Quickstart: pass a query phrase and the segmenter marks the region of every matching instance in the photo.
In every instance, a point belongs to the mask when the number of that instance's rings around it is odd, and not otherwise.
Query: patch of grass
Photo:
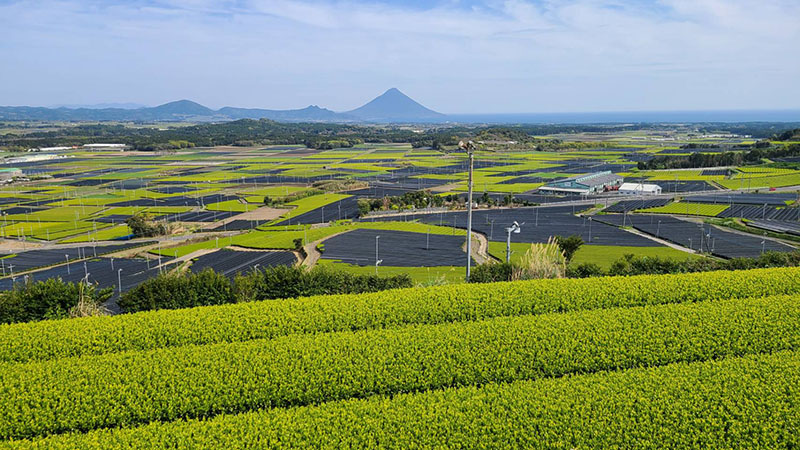
[[[430,283],[434,283],[441,279],[450,284],[464,282],[465,276],[465,268],[453,266],[421,267],[390,267],[378,266],[378,276],[391,276],[395,275],[406,274],[410,276],[414,282],[422,284]],[[321,259],[317,264],[337,270],[342,270],[350,273],[368,275],[375,275],[375,266],[358,266],[342,263],[335,260],[327,260]]]
[[[248,203],[243,203],[238,200],[229,200],[222,202],[207,204],[205,209],[212,211],[221,211],[244,212],[248,212],[257,209],[259,205],[255,205]]]
[[[116,226],[100,229],[96,232],[84,233],[80,235],[61,241],[61,243],[74,243],[95,241],[112,240],[126,236],[128,236],[133,233],[127,225],[118,225]]]
[[[278,218],[271,223],[277,223],[300,215],[335,202],[351,197],[350,195],[327,193],[303,198],[284,204],[286,206],[295,208]]]
[[[506,261],[506,242],[499,242],[489,241],[488,253],[502,262]],[[511,261],[516,262],[530,249],[531,243],[525,243],[511,242]]]
[[[702,256],[685,252],[665,246],[659,247],[612,246],[594,245],[582,245],[573,256],[570,264],[575,265],[585,263],[591,263],[595,264],[607,270],[617,260],[623,257],[627,254],[632,254],[636,256],[667,258],[677,260],[684,260],[688,259],[701,258]]]
[[[668,214],[691,215],[713,217],[728,209],[729,205],[725,204],[710,204],[700,203],[680,202],[678,203],[671,203],[663,206],[645,209],[637,210],[637,212],[645,213]]]

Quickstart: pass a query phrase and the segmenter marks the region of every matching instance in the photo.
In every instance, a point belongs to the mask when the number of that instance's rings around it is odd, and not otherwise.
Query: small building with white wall
[[[622,177],[609,171],[604,171],[571,177],[550,182],[539,188],[538,191],[543,193],[583,195],[590,195],[615,190],[623,181]]]
[[[94,143],[90,144],[83,144],[83,148],[91,150],[123,150],[126,148],[126,144],[116,143]]]
[[[619,189],[619,193],[623,195],[658,195],[662,193],[662,188],[658,185],[654,184],[634,183],[627,182],[620,185]]]

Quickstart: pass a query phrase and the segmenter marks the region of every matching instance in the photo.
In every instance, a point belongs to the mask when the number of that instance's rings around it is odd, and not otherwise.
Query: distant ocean
[[[451,114],[446,117],[451,121],[462,123],[485,123],[489,124],[516,123],[543,124],[553,123],[564,124],[619,123],[680,123],[713,122],[800,122],[800,109],[795,110],[753,110],[687,111],[652,111],[630,112],[552,113],[489,114]]]

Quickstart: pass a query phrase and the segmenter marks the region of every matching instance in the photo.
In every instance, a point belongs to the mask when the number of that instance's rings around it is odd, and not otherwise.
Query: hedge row
[[[679,449],[714,448],[785,449],[800,447],[800,415],[796,409],[800,401],[800,356],[793,351],[770,354],[632,370],[472,387],[342,401],[300,408],[265,410],[236,415],[223,415],[204,421],[194,420],[152,424],[138,428],[101,430],[85,434],[72,434],[13,444],[19,448],[121,448],[140,449],[159,448],[227,449],[248,448],[513,448],[536,449],[613,448]]]
[[[16,438],[174,420],[185,417],[204,417],[261,408],[299,406],[343,399],[487,383],[562,376],[567,374],[659,365],[797,348],[800,343],[800,295],[677,305],[664,305],[492,319],[482,321],[351,332],[288,336],[270,341],[260,340],[241,343],[194,346],[19,364],[7,364],[0,376],[0,438]]]
[[[639,305],[677,303],[721,299],[800,293],[800,268],[787,268],[731,272],[715,272],[694,274],[527,281],[486,285],[456,285],[355,295],[324,296],[198,308],[186,310],[148,312],[120,316],[0,326],[0,362],[44,360],[72,356],[104,354],[128,350],[142,350],[184,345],[232,342],[271,338],[293,334],[381,328],[411,324],[430,324],[482,319],[494,317]]]

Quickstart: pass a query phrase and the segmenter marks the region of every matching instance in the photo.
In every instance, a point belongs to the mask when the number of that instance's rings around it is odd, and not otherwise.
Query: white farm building
[[[662,193],[662,189],[659,185],[653,184],[633,183],[627,182],[620,185],[618,192],[623,195],[657,195]]]
[[[600,193],[613,190],[622,183],[623,179],[622,177],[609,171],[605,171],[575,176],[568,178],[550,182],[539,188],[538,191],[543,193],[566,194],[574,194],[587,195]]]

